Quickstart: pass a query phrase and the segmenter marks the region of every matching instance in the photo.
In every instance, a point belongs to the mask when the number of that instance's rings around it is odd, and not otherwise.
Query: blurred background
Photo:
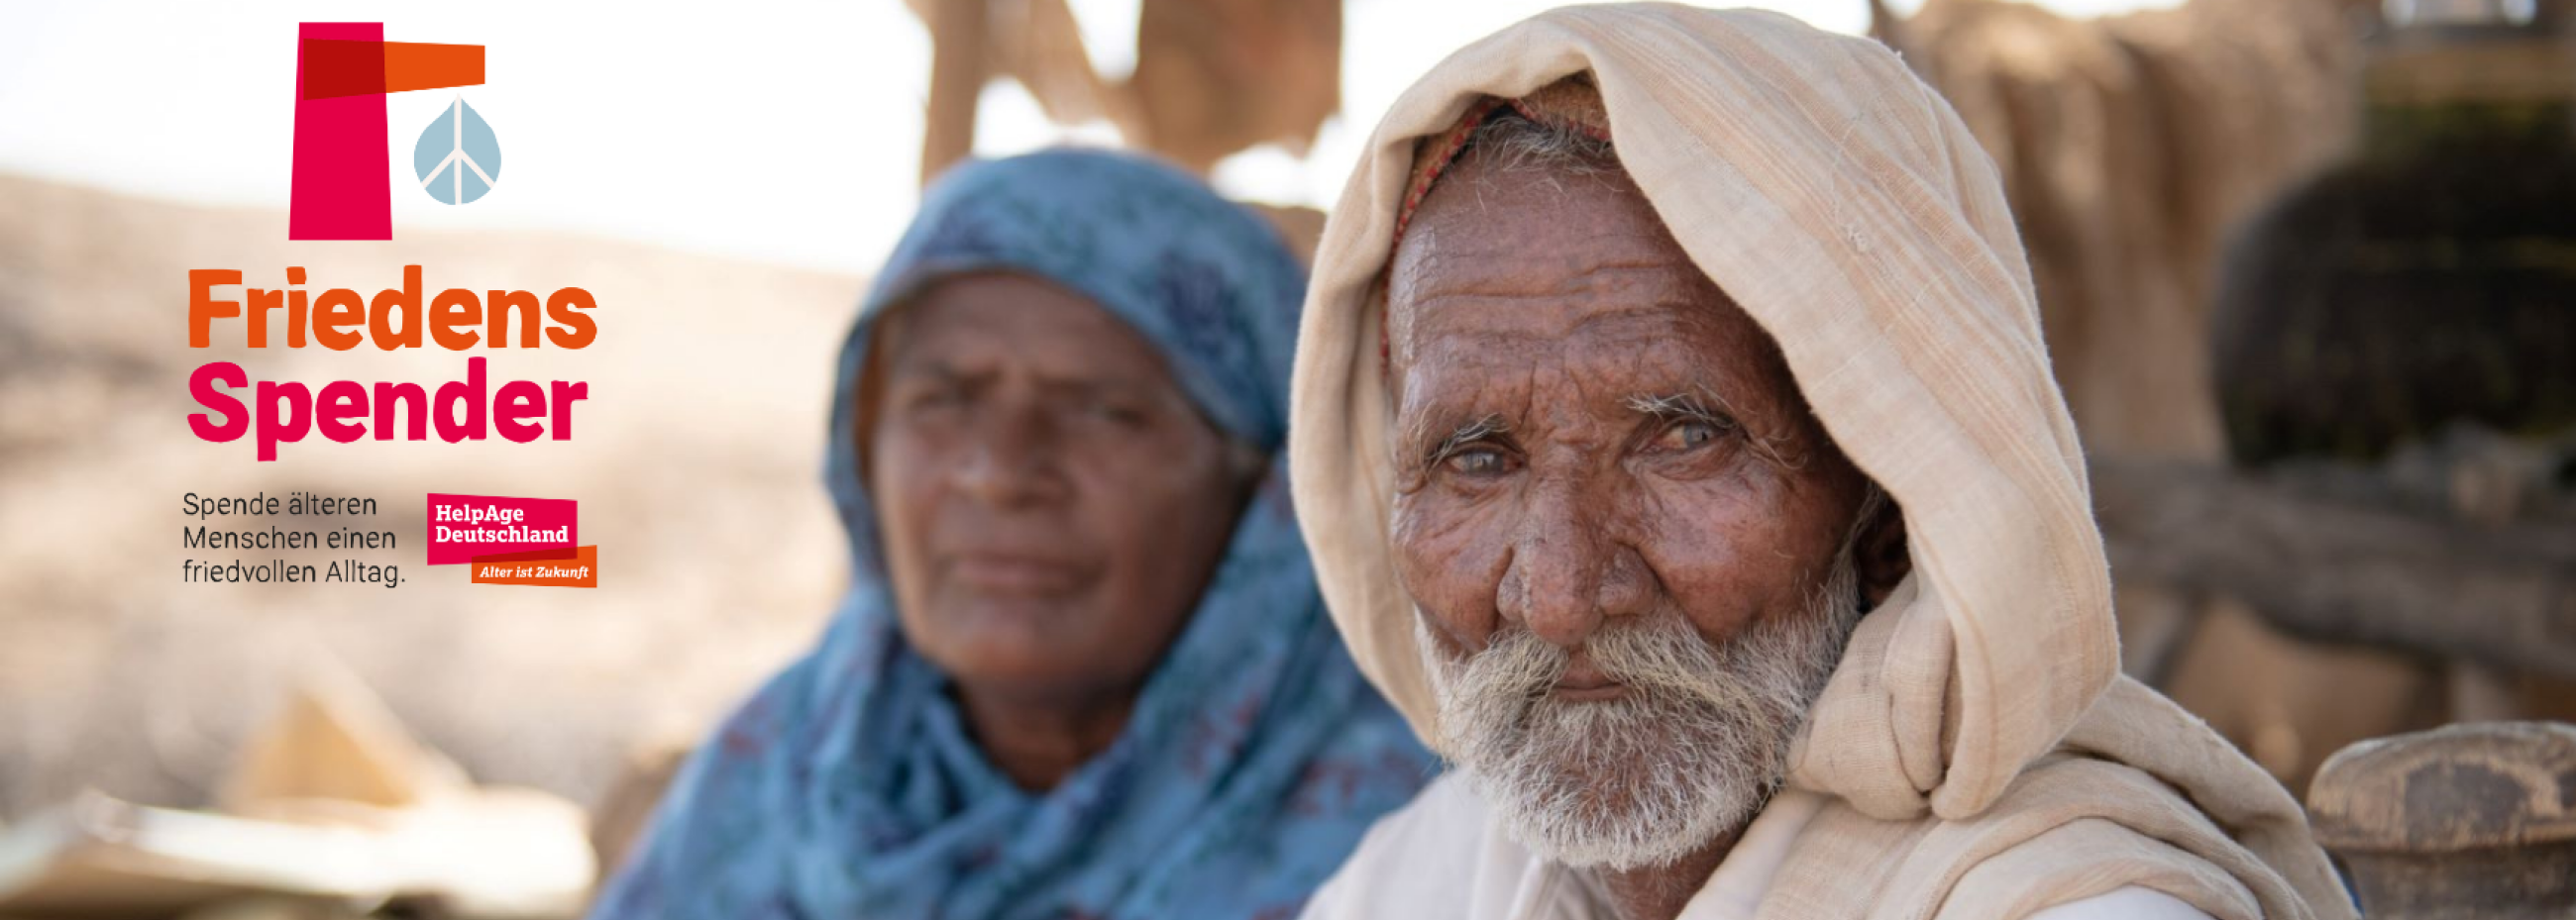
[[[1069,142],[1146,148],[1205,175],[1309,246],[1369,131],[1396,95],[1449,51],[1552,4],[1538,0],[787,0],[606,10],[465,1],[359,13],[340,3],[0,5],[0,912],[165,916],[244,892],[399,885],[318,877],[109,897],[174,873],[166,862],[68,870],[69,853],[189,815],[315,823],[311,801],[349,802],[332,824],[450,841],[573,835],[519,875],[464,863],[407,868],[458,914],[561,916],[622,849],[678,751],[816,635],[845,578],[844,546],[818,478],[831,358],[862,286],[907,223],[922,180],[955,160]],[[2052,355],[2086,443],[2120,594],[2125,666],[2216,725],[2299,794],[2346,744],[2460,721],[2576,719],[2576,164],[2576,4],[2560,0],[1779,0],[1762,5],[1890,44],[1955,105],[2000,165],[2034,263]],[[414,263],[436,288],[590,289],[601,336],[588,350],[490,353],[492,378],[590,381],[570,442],[287,444],[274,464],[188,433],[186,375],[205,361],[237,360],[258,380],[456,380],[467,356],[440,350],[382,352],[184,347],[187,268],[239,268],[250,286],[281,287],[286,265],[309,268],[308,289],[393,287]],[[490,196],[462,207],[410,193],[396,163],[393,242],[286,241],[296,22],[382,18],[388,40],[485,45],[486,85],[387,97],[396,152],[461,94],[494,126],[508,167]],[[379,498],[403,587],[182,585],[180,498],[295,490]],[[599,590],[469,587],[462,572],[417,565],[422,491],[576,498],[603,569]],[[342,553],[274,554],[319,566]]]

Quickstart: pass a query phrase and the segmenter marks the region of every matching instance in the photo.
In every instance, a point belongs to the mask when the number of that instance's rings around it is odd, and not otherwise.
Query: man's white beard
[[[1627,686],[1624,695],[1609,701],[1567,702],[1552,695],[1571,653],[1518,626],[1496,632],[1486,649],[1457,661],[1440,648],[1417,610],[1417,642],[1428,662],[1445,746],[1515,838],[1547,858],[1571,866],[1628,869],[1669,864],[1747,823],[1785,776],[1790,746],[1835,666],[1860,611],[1850,546],[1838,553],[1827,581],[1802,610],[1780,611],[1752,624],[1723,648],[1714,648],[1677,615],[1606,624],[1586,641],[1589,658],[1606,676]]]

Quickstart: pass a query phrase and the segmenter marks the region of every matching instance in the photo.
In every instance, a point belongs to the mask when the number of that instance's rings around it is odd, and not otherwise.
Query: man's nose
[[[1029,409],[1005,409],[988,412],[971,427],[967,449],[954,471],[954,482],[962,494],[994,507],[1015,507],[1049,500],[1062,494],[1065,486],[1058,455],[1060,446],[1044,413]]]
[[[1497,610],[1506,621],[1517,620],[1544,640],[1567,649],[1579,648],[1606,618],[1642,614],[1650,599],[1650,581],[1641,557],[1607,528],[1613,500],[1567,484],[1545,482],[1535,487],[1515,535],[1511,560],[1498,587]]]

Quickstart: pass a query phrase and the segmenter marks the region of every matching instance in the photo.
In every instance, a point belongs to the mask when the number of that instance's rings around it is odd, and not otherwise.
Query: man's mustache
[[[1634,694],[1721,708],[1736,708],[1759,702],[1728,659],[1678,615],[1613,621],[1586,638],[1582,648],[1593,667]],[[1548,641],[1525,627],[1511,626],[1492,634],[1486,647],[1468,656],[1460,675],[1463,690],[1523,699],[1534,705],[1544,703],[1573,662],[1574,650]]]

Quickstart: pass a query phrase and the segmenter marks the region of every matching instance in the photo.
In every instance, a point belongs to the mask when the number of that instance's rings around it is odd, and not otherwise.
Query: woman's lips
[[[1064,594],[1082,586],[1088,579],[1088,567],[1068,560],[1002,552],[963,552],[950,555],[946,572],[954,584],[980,594],[1007,596],[1050,596]]]

